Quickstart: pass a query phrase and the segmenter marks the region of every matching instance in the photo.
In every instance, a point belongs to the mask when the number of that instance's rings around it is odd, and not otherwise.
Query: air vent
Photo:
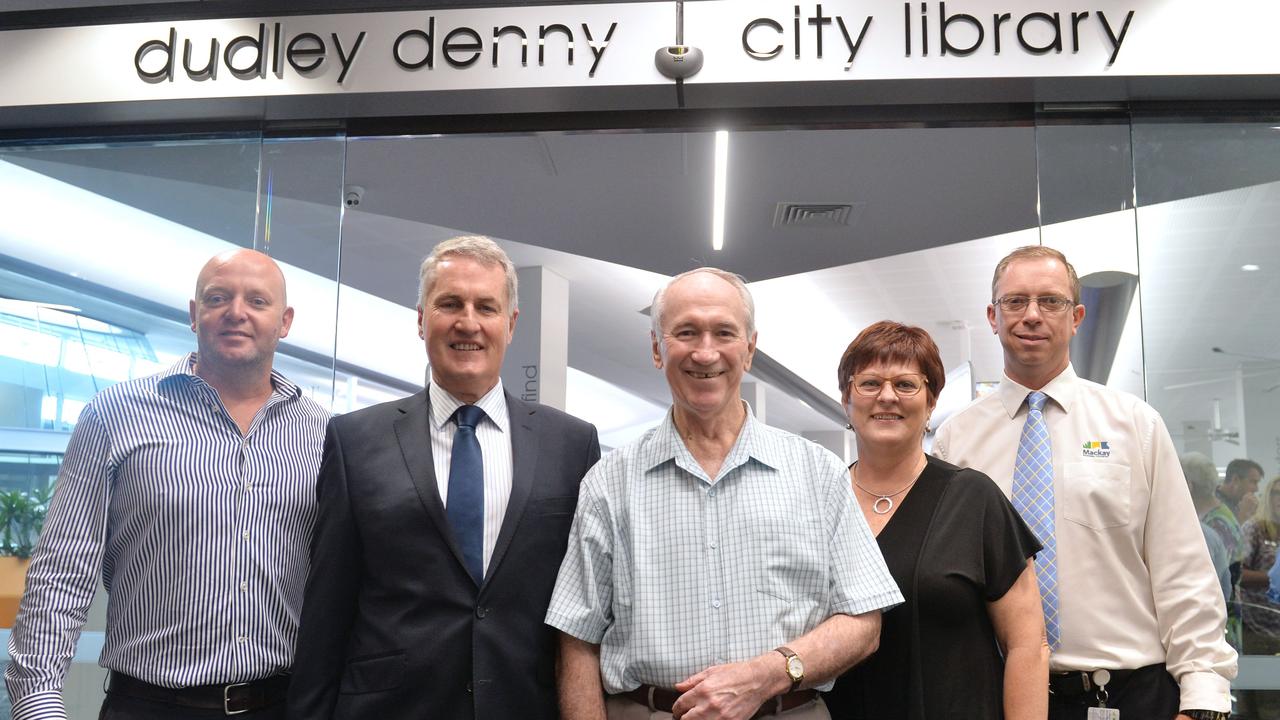
[[[831,228],[849,226],[862,207],[862,203],[815,203],[779,202],[776,207],[773,226],[780,227]]]

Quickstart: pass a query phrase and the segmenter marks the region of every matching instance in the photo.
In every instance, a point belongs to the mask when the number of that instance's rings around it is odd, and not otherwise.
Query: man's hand
[[[675,720],[745,720],[755,714],[764,702],[788,690],[791,683],[785,671],[785,660],[779,653],[768,653],[747,661],[710,667],[676,684],[674,690],[683,693],[673,706],[672,713]]]
[[[1239,513],[1238,520],[1241,525],[1247,520],[1254,516],[1258,507],[1258,499],[1256,494],[1252,493],[1246,493],[1241,499],[1238,505],[1238,511]]]

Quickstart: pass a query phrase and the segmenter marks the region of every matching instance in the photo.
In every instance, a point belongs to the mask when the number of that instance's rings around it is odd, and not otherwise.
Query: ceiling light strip
[[[729,132],[724,130],[715,132],[715,154],[712,227],[712,248],[717,251],[722,250],[724,241],[727,170]]]

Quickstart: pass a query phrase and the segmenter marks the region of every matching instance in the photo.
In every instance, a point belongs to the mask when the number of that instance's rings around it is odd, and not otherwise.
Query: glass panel
[[[1042,243],[1063,251],[1076,270],[1081,282],[1081,299],[1087,314],[1072,342],[1070,354],[1073,368],[1082,377],[1144,398],[1143,368],[1138,257],[1133,205],[1133,174],[1128,121],[1078,121],[1043,115],[1037,127]]]
[[[1275,655],[1280,649],[1280,605],[1266,598],[1266,573],[1274,563],[1279,491],[1270,493],[1280,468],[1280,301],[1280,246],[1274,241],[1280,229],[1280,138],[1272,122],[1227,123],[1152,120],[1133,123],[1139,250],[1143,281],[1143,324],[1149,399],[1163,413],[1180,451],[1206,454],[1222,474],[1232,460],[1248,458],[1263,468],[1259,493],[1246,483],[1225,482],[1214,497],[1206,494],[1197,505],[1226,546],[1234,586],[1229,604],[1230,638],[1249,655]],[[1243,658],[1239,687],[1276,687],[1256,684],[1262,676],[1250,666],[1260,658]],[[1275,693],[1244,693],[1240,705],[1244,717],[1277,717],[1250,707],[1247,698],[1268,698]]]
[[[302,387],[303,392],[327,408],[333,408],[334,378],[333,343],[339,298],[338,284],[342,185],[345,139],[341,137],[265,139],[262,145],[262,164],[259,179],[259,205],[254,246],[277,260],[286,274],[288,298],[296,313],[289,335],[281,343],[274,367]]]

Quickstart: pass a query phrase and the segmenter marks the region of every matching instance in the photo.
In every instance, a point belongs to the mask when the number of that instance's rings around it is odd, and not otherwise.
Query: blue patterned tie
[[[1020,438],[1013,475],[1012,504],[1044,546],[1034,560],[1041,594],[1048,642],[1051,649],[1058,649],[1060,642],[1059,593],[1056,551],[1052,449],[1042,409],[1048,396],[1036,390],[1027,396],[1029,411]]]
[[[482,584],[483,576],[484,492],[483,459],[475,428],[486,413],[476,405],[462,405],[456,410],[454,417],[457,427],[452,446],[446,513],[463,556],[466,567],[478,585]]]

